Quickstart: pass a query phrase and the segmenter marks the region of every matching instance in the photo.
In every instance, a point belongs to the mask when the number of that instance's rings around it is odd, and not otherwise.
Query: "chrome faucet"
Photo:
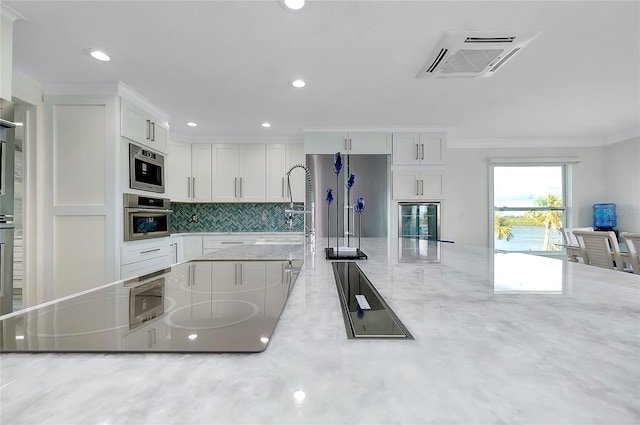
[[[309,232],[311,244],[315,244],[315,200],[312,181],[310,173],[307,167],[301,164],[296,164],[290,168],[286,175],[287,175],[287,190],[290,200],[289,209],[285,209],[285,213],[287,216],[287,222],[290,230],[293,226],[293,214],[310,214],[311,218],[310,226],[306,226],[306,218],[305,221],[305,229]],[[311,201],[310,210],[305,210],[305,206],[301,209],[296,209],[294,205],[291,191],[290,178],[291,171],[297,168],[301,168],[305,170],[307,183],[310,191],[310,197]]]

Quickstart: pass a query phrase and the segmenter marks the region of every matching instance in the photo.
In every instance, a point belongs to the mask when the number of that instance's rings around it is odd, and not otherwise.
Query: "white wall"
[[[488,247],[490,243],[489,226],[490,221],[489,214],[490,209],[489,200],[489,159],[495,157],[577,157],[581,162],[572,166],[572,191],[569,201],[569,225],[575,227],[592,225],[592,204],[603,202],[606,187],[605,178],[605,147],[562,148],[488,148],[484,149],[450,148],[447,153],[447,193],[442,205],[442,239],[453,240],[458,243]],[[640,203],[636,202],[636,211]]]
[[[4,16],[0,16],[0,98],[8,100],[11,100],[12,96],[12,57],[13,35],[13,21]]]
[[[610,202],[616,204],[617,226],[618,231],[640,232],[640,136],[605,147],[605,192],[601,202]]]

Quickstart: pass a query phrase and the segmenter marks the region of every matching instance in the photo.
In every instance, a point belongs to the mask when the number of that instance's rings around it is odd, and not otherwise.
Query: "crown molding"
[[[239,143],[243,144],[252,143],[283,144],[301,144],[305,141],[303,135],[290,135],[292,134],[280,135],[257,136],[251,135],[206,135],[190,136],[180,133],[176,133],[172,131],[169,139],[184,143],[220,144],[227,143]]]
[[[604,138],[605,145],[609,145],[640,137],[640,123],[636,126],[632,127],[625,130],[608,136]]]
[[[42,83],[42,90],[44,95],[118,95],[117,87],[117,83],[109,82],[103,83],[82,84],[76,83]]]
[[[18,20],[27,20],[27,18],[21,14],[10,7],[0,2],[0,15],[5,17],[14,22]]]
[[[120,81],[117,84],[117,94],[135,104],[139,107],[153,115],[157,119],[164,122],[169,122],[169,114],[157,106],[151,101],[124,83]]]
[[[605,146],[605,142],[602,138],[576,137],[569,137],[565,138],[551,137],[546,138],[542,137],[530,138],[465,138],[455,137],[450,135],[448,138],[448,148],[461,149],[465,148],[469,149],[478,148],[476,149],[499,148],[543,148],[566,147],[596,147]]]
[[[371,127],[349,128],[324,128],[320,129],[316,128],[310,129],[303,129],[303,133],[312,133],[343,132],[361,132],[378,133],[376,132],[385,133],[446,133],[450,130],[446,127],[438,126],[431,127],[418,126],[414,127]]]

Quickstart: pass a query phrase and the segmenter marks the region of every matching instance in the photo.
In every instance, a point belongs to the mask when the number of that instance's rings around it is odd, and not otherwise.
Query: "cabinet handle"
[[[352,148],[352,142],[351,138],[347,139],[349,140],[349,150],[353,149]]]
[[[419,180],[416,180],[416,189],[415,194],[418,195],[419,195]]]
[[[151,122],[150,120],[146,120],[147,125],[146,129],[146,133],[145,137],[148,141],[150,139],[151,129]]]
[[[420,195],[424,195],[424,180],[420,180],[421,184],[421,191]]]
[[[245,242],[239,241],[220,241],[221,244],[242,244]]]
[[[240,198],[244,197],[243,196],[243,179],[241,176],[239,179],[239,188]]]
[[[0,295],[4,296],[5,280],[5,250],[6,248],[4,243],[0,244]]]
[[[152,332],[151,330],[147,330],[147,337],[148,348],[151,348],[152,344]]]
[[[236,176],[234,179],[234,198],[237,198],[238,194],[238,179]]]
[[[243,283],[243,265],[241,264],[239,264],[239,268],[240,274],[239,284],[242,285]]]
[[[162,248],[158,248],[149,250],[141,251],[140,250],[140,254],[144,254],[154,252],[162,250],[160,249]]]
[[[282,182],[281,186],[282,192],[282,197],[284,200],[285,196],[285,178],[283,177],[281,178]]]
[[[424,160],[425,159],[424,152],[425,152],[424,148],[424,144],[421,144],[421,160]]]
[[[151,141],[155,141],[155,122],[152,122],[151,125],[152,132],[151,135]]]
[[[419,147],[417,143],[415,145],[415,159],[418,160],[419,158]]]
[[[191,196],[191,178],[189,177],[187,177],[187,191],[188,189],[187,197],[190,198]]]

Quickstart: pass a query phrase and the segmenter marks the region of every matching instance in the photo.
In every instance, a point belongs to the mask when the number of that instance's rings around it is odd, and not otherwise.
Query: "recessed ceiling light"
[[[96,59],[102,61],[110,61],[110,59],[111,59],[109,55],[102,51],[96,50],[91,50],[90,53],[91,56]]]
[[[197,123],[193,122],[189,122],[188,121],[187,126],[193,127],[197,127],[198,125]]]
[[[271,124],[267,122],[265,122],[261,124],[262,127],[267,128],[271,127]]]
[[[298,10],[305,6],[305,0],[284,0],[285,5],[289,8],[293,10]]]
[[[302,80],[298,80],[300,79],[296,80],[291,83],[293,87],[300,88],[305,87],[306,83]]]

